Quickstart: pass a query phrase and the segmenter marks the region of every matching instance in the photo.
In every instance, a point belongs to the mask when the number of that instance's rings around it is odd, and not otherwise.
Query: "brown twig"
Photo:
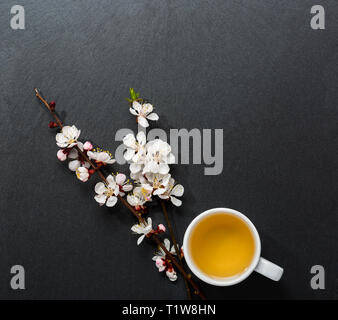
[[[166,221],[169,231],[173,245],[175,249],[176,254],[179,260],[179,262],[182,268],[183,268],[183,264],[182,259],[177,243],[174,233],[168,214],[165,204],[165,203],[163,199],[160,199],[160,203],[162,208],[162,211]],[[191,294],[189,285],[186,279],[187,278],[184,278],[184,282],[185,284],[188,297],[188,299],[191,299]]]
[[[166,248],[158,236],[153,234],[148,238],[153,240],[166,254],[173,263],[178,269],[183,276],[191,285],[195,289],[194,293],[200,297],[201,299],[205,300],[205,296],[201,293],[198,287],[195,282],[191,279],[191,275],[186,273],[184,269],[180,264],[174,257]],[[48,102],[42,96],[37,88],[34,89],[36,95],[39,99],[46,107],[52,115],[60,128],[62,129],[63,125],[61,120],[55,112],[50,106]],[[103,182],[107,184],[107,180],[102,172],[87,156],[76,144],[76,148],[79,153],[91,166],[98,174],[103,181]],[[118,195],[119,200],[129,209],[134,216],[138,219],[139,223],[144,223],[144,219],[125,199]]]

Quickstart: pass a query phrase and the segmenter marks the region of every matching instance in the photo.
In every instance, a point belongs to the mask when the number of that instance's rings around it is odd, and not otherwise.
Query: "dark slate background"
[[[97,1],[83,0],[65,1],[36,0],[32,1],[2,1],[0,5],[0,88],[1,128],[0,297],[12,299],[185,299],[185,292],[182,278],[172,284],[159,273],[151,259],[154,248],[149,242],[136,247],[136,237],[129,233],[134,219],[121,204],[113,210],[99,208],[93,197],[94,179],[83,185],[56,157],[55,133],[46,127],[51,118],[34,96],[33,87],[38,86],[49,100],[55,100],[66,122],[82,129],[82,140],[88,139],[112,151],[120,144],[113,139],[118,128],[135,128],[135,119],[128,113],[128,105],[124,99],[131,85],[153,102],[160,116],[159,128],[224,128],[224,170],[219,176],[204,176],[202,165],[173,166],[173,174],[186,188],[183,207],[170,209],[180,244],[188,223],[199,213],[209,208],[221,206],[233,208],[245,213],[256,225],[262,237],[262,255],[286,268],[284,278],[278,284],[254,273],[246,282],[234,287],[220,288],[200,283],[208,298],[218,299],[247,298],[309,299],[337,298],[338,244],[337,200],[338,94],[338,5],[336,1],[205,1],[189,0],[155,1],[145,0]],[[26,11],[26,30],[13,31],[10,27],[10,7],[15,4],[23,4]],[[22,264],[26,271],[26,291],[10,290],[10,266]],[[326,30],[311,30],[310,25],[310,7],[322,3],[326,10]],[[310,286],[310,267],[318,263],[326,268],[326,289],[314,291]],[[160,209],[154,205],[150,214],[158,223],[163,221]]]

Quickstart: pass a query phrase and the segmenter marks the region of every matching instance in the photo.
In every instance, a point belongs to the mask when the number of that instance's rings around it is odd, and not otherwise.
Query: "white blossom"
[[[169,164],[175,163],[175,156],[171,153],[171,149],[170,145],[166,142],[160,139],[156,139],[147,143],[146,147],[146,151],[145,164],[143,170],[143,174],[150,172],[164,174],[168,174],[169,170]]]
[[[131,229],[134,233],[139,234],[141,234],[137,241],[137,245],[139,245],[143,240],[148,233],[152,231],[152,220],[150,217],[146,220],[148,221],[143,223],[133,225]]]
[[[181,200],[176,198],[176,197],[180,197],[183,196],[184,192],[184,187],[180,184],[176,184],[175,186],[175,180],[172,178],[171,177],[164,193],[158,195],[160,198],[165,199],[170,199],[171,202],[176,206],[181,206],[182,202]]]
[[[143,174],[141,173],[143,172],[132,173],[131,171],[130,176],[130,178],[134,180],[134,183],[140,185],[147,182],[146,181],[146,180]]]
[[[64,149],[60,149],[60,151],[59,149],[57,153],[57,157],[60,161],[64,161],[66,160],[68,155],[67,156],[67,152],[64,152]]]
[[[153,189],[150,185],[146,184],[143,184],[143,185],[135,187],[132,193],[128,194],[127,199],[128,203],[132,206],[137,207],[142,207],[147,201],[151,201],[151,197]]]
[[[155,263],[156,267],[158,268],[159,272],[166,271],[166,275],[170,281],[175,281],[177,280],[177,276],[176,272],[172,266],[172,264],[168,262],[166,255],[164,251],[160,246],[158,250],[155,254],[152,259]],[[172,255],[176,255],[176,251],[173,245],[170,249],[170,241],[166,238],[163,243],[165,247]]]
[[[56,141],[57,145],[61,148],[71,148],[77,144],[77,140],[79,136],[81,131],[79,130],[73,125],[74,126],[64,126],[62,129],[61,133],[57,133],[56,136]]]
[[[154,190],[153,195],[159,195],[165,193],[167,189],[167,186],[170,180],[171,175],[169,174],[161,175],[163,174],[156,173],[158,174],[150,173],[146,173],[145,176],[146,179],[149,184],[151,184]]]
[[[132,174],[135,174],[141,171],[145,156],[145,152],[146,138],[144,131],[140,131],[136,136],[136,137],[132,134],[131,133],[125,136],[123,140],[124,145],[127,147],[125,153],[124,152],[124,157],[127,161],[131,162],[130,166],[130,170]]]
[[[165,247],[171,254],[176,255],[176,251],[174,246],[170,247],[170,243],[169,239],[165,238],[163,242],[163,243]],[[158,247],[158,250],[153,257],[152,260],[155,261],[159,258],[164,258],[166,257],[166,253],[164,251],[161,247]],[[178,244],[177,245],[178,247]]]
[[[97,183],[95,187],[95,191],[97,194],[94,198],[101,206],[105,204],[109,207],[113,207],[116,204],[117,200],[117,195],[119,195],[119,186],[112,175],[110,175],[105,179],[107,180],[107,184],[106,184],[102,182]]]
[[[119,191],[120,196],[124,196],[125,194],[125,192],[129,192],[133,189],[133,185],[129,183],[129,180],[127,180],[125,175],[121,173],[120,173],[116,175],[115,180],[119,187],[120,193]]]
[[[88,181],[89,177],[89,172],[87,168],[85,167],[80,167],[76,169],[76,174],[77,178],[83,182],[84,182]]]
[[[90,160],[92,159],[96,161],[96,162],[100,162],[104,164],[112,164],[116,162],[116,161],[113,157],[110,152],[106,151],[100,150],[98,151],[88,151],[87,154]]]
[[[160,118],[159,117],[156,113],[152,112],[153,111],[153,107],[150,103],[141,104],[137,101],[133,101],[132,107],[129,109],[131,114],[135,115],[137,118],[137,122],[143,127],[148,127],[149,125],[148,120],[156,121]]]
[[[68,163],[68,166],[71,171],[75,171],[81,166],[85,167],[86,168],[90,168],[90,164],[83,159],[76,148],[72,148],[68,155],[68,158],[72,160]],[[83,148],[83,144],[80,141],[76,143],[78,147],[81,151],[85,150]]]

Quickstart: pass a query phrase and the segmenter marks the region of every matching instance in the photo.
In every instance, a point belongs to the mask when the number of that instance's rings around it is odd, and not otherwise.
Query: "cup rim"
[[[188,227],[185,232],[183,242],[183,250],[185,259],[187,264],[190,269],[197,277],[203,281],[212,285],[219,286],[230,286],[238,283],[244,280],[253,272],[257,265],[260,257],[261,251],[261,243],[259,235],[253,223],[245,215],[238,211],[233,209],[227,208],[214,208],[205,211],[195,217],[190,223]],[[255,245],[255,252],[254,256],[250,265],[244,272],[237,276],[225,278],[219,278],[219,279],[208,276],[201,271],[199,269],[194,263],[191,257],[188,244],[191,233],[197,223],[207,216],[211,215],[217,213],[231,214],[239,218],[247,224],[251,231],[254,237]]]

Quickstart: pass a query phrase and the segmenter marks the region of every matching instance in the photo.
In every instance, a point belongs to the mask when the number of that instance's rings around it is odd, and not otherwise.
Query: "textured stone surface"
[[[280,283],[275,283],[255,274],[237,287],[219,288],[201,284],[206,296],[216,299],[245,298],[333,298],[337,292],[335,281],[338,269],[337,203],[338,89],[337,23],[338,7],[335,1],[325,1],[327,30],[315,31],[310,28],[310,11],[313,1],[177,1],[124,1],[91,0],[63,1],[21,1],[26,11],[26,30],[12,31],[9,24],[11,1],[0,2],[0,44],[1,174],[0,195],[0,297],[13,299],[24,298],[166,299],[185,298],[184,282],[171,283],[158,273],[151,258],[153,250],[148,243],[136,246],[136,237],[129,233],[134,218],[120,205],[114,210],[99,208],[93,197],[94,180],[82,185],[57,159],[54,132],[48,129],[49,116],[34,96],[33,87],[38,86],[50,100],[54,100],[66,122],[82,128],[82,139],[87,138],[104,148],[113,150],[120,144],[113,139],[118,128],[135,128],[135,121],[129,113],[125,99],[131,86],[154,103],[160,116],[159,128],[224,128],[224,169],[220,176],[204,176],[202,165],[173,166],[174,175],[186,188],[183,207],[170,209],[180,244],[188,223],[199,213],[209,208],[222,206],[236,209],[246,214],[256,225],[261,235],[263,256],[285,267],[285,275]],[[21,263],[26,269],[27,289],[23,292],[9,290],[10,266]],[[326,291],[313,291],[310,287],[310,267],[318,263],[326,267]],[[151,214],[155,221],[163,222],[159,207],[154,207]]]

